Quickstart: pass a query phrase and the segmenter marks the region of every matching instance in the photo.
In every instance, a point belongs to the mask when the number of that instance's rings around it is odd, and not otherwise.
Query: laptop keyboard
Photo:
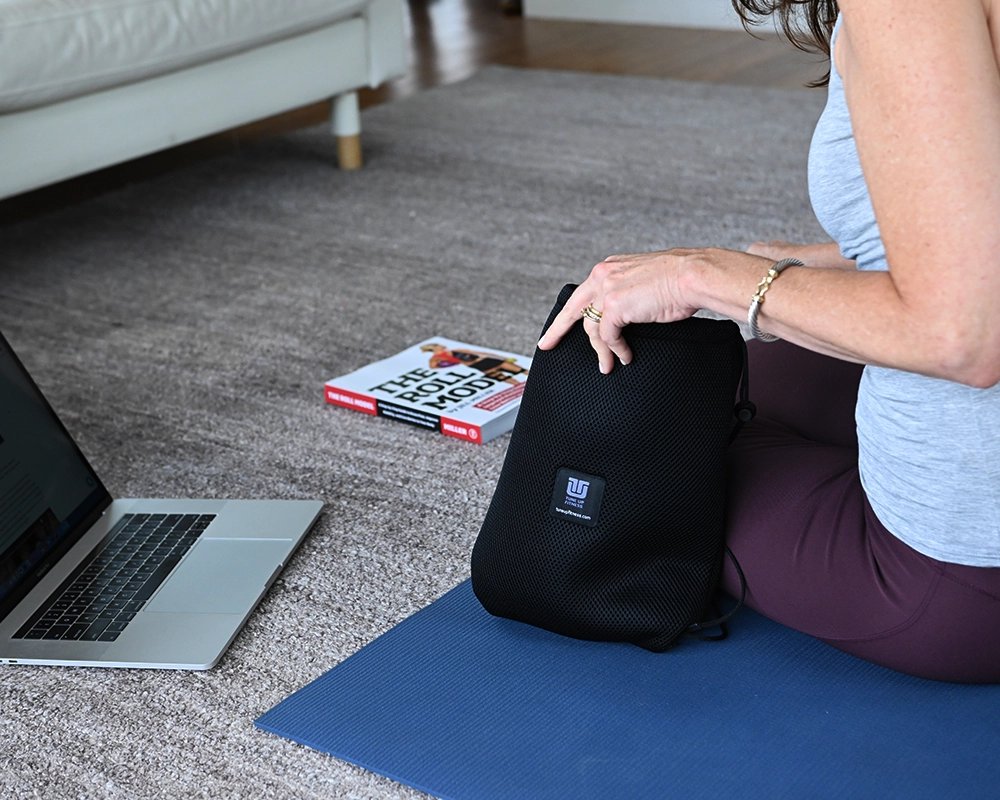
[[[13,638],[114,642],[215,517],[211,514],[136,514],[125,516],[117,527],[63,583]]]

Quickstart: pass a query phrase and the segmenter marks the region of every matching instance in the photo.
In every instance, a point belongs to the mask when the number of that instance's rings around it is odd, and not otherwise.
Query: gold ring
[[[603,316],[602,312],[595,309],[592,303],[584,308],[581,313],[585,317],[599,324]]]

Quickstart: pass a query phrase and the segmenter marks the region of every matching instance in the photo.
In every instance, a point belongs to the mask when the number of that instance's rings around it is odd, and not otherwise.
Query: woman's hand
[[[641,254],[613,255],[594,267],[589,277],[579,286],[538,343],[541,350],[551,349],[581,317],[604,374],[612,370],[616,356],[624,365],[631,361],[632,354],[621,332],[628,323],[667,322],[687,318],[703,307],[736,318],[743,318],[755,285],[775,261],[795,257],[811,267],[855,270],[855,262],[843,258],[837,245],[831,242],[805,245],[775,240],[753,243],[745,253],[719,249],[674,249]],[[727,299],[710,290],[705,292],[705,277],[725,275],[730,294],[733,286],[743,286]],[[581,314],[590,305],[602,316],[599,323]]]
[[[611,372],[616,355],[623,365],[631,362],[632,354],[621,332],[626,325],[638,322],[666,322],[688,317],[698,309],[684,299],[678,282],[690,259],[697,258],[698,250],[668,250],[650,253],[610,256],[593,268],[589,276],[575,291],[538,343],[539,349],[550,350],[581,317],[583,309],[592,306],[601,314],[600,323],[584,317],[584,328],[598,357],[601,373]]]
[[[751,265],[749,275],[764,275],[772,262],[766,259],[733,251],[710,249],[673,249],[649,253],[611,256],[593,268],[590,275],[576,290],[538,343],[539,349],[551,349],[582,316],[583,309],[592,306],[600,315],[600,323],[588,318],[583,319],[584,328],[597,355],[601,372],[607,374],[613,367],[616,356],[623,365],[632,360],[631,350],[622,335],[622,329],[631,323],[669,322],[689,317],[699,309],[710,307],[694,288],[699,282],[693,278],[698,273]],[[743,279],[747,287],[743,294],[749,297],[756,279]]]

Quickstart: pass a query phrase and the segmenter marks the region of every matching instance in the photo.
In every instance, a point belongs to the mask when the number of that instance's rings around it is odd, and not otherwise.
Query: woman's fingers
[[[555,346],[574,324],[580,320],[585,309],[592,305],[600,312],[601,306],[602,287],[608,275],[621,267],[622,262],[634,257],[623,255],[613,255],[594,267],[586,280],[577,287],[538,343],[539,349],[548,350]],[[615,333],[615,339],[620,338],[620,331]]]
[[[541,350],[548,350],[555,346],[574,324],[581,319],[583,309],[587,307],[592,303],[595,291],[587,286],[588,281],[577,288],[567,301],[563,308],[557,315],[537,344]]]
[[[580,318],[580,312],[574,313],[569,312],[567,305],[556,317],[552,322],[541,338],[538,343],[538,347],[543,350],[548,350],[555,346],[569,330]]]
[[[622,328],[619,326],[610,322],[606,323],[602,320],[602,339],[605,343],[610,351],[617,357],[621,364],[626,365],[630,363],[632,359],[632,353],[626,341],[622,335]],[[613,366],[613,358],[610,365]]]
[[[593,304],[579,305],[583,302],[578,293],[574,293],[538,342],[538,347],[543,350],[552,349],[570,329],[582,319],[583,325],[591,344],[597,355],[600,371],[606,374],[613,368],[616,356],[624,365],[631,360],[631,351],[621,334],[622,326],[602,317],[599,323],[581,312]],[[595,311],[600,313],[600,309],[595,307]]]
[[[613,368],[614,355],[602,339],[600,333],[601,324],[589,319],[585,319],[583,325],[586,332],[590,340],[591,345],[598,357],[599,370],[606,375]]]
[[[613,303],[603,308],[596,307],[602,300],[594,304],[593,313],[584,314],[584,328],[590,339],[591,345],[598,355],[600,369],[602,373],[607,374],[613,369],[616,357],[623,364],[629,363],[632,356],[630,348],[622,335],[622,331],[626,323],[617,314]],[[599,319],[594,319],[595,314]]]
[[[632,360],[632,353],[622,334],[623,327],[632,322],[666,321],[688,315],[694,310],[679,306],[675,299],[675,277],[685,251],[662,251],[654,253],[632,255],[624,254],[610,256],[593,268],[589,277],[574,292],[537,344],[541,350],[551,350],[582,316],[584,328],[597,355],[602,373],[610,373],[616,359],[626,365]],[[592,307],[595,314],[587,315],[582,312]]]

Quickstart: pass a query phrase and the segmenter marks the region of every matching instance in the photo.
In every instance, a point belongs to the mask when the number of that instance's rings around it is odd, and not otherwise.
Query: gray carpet
[[[45,217],[0,228],[0,325],[113,493],[120,496],[318,497],[327,504],[320,522],[218,667],[206,673],[0,667],[0,797],[88,797],[416,797],[420,793],[252,728],[254,718],[468,576],[468,557],[502,462],[507,436],[480,447],[323,404],[322,382],[435,334],[529,354],[558,289],[610,253],[704,244],[741,248],[758,238],[822,239],[808,205],[804,165],[811,128],[822,106],[823,92],[752,89],[606,76],[490,68],[464,83],[368,110],[363,116],[366,169],[352,174],[334,169],[334,143],[323,130],[309,130],[215,159]]]

